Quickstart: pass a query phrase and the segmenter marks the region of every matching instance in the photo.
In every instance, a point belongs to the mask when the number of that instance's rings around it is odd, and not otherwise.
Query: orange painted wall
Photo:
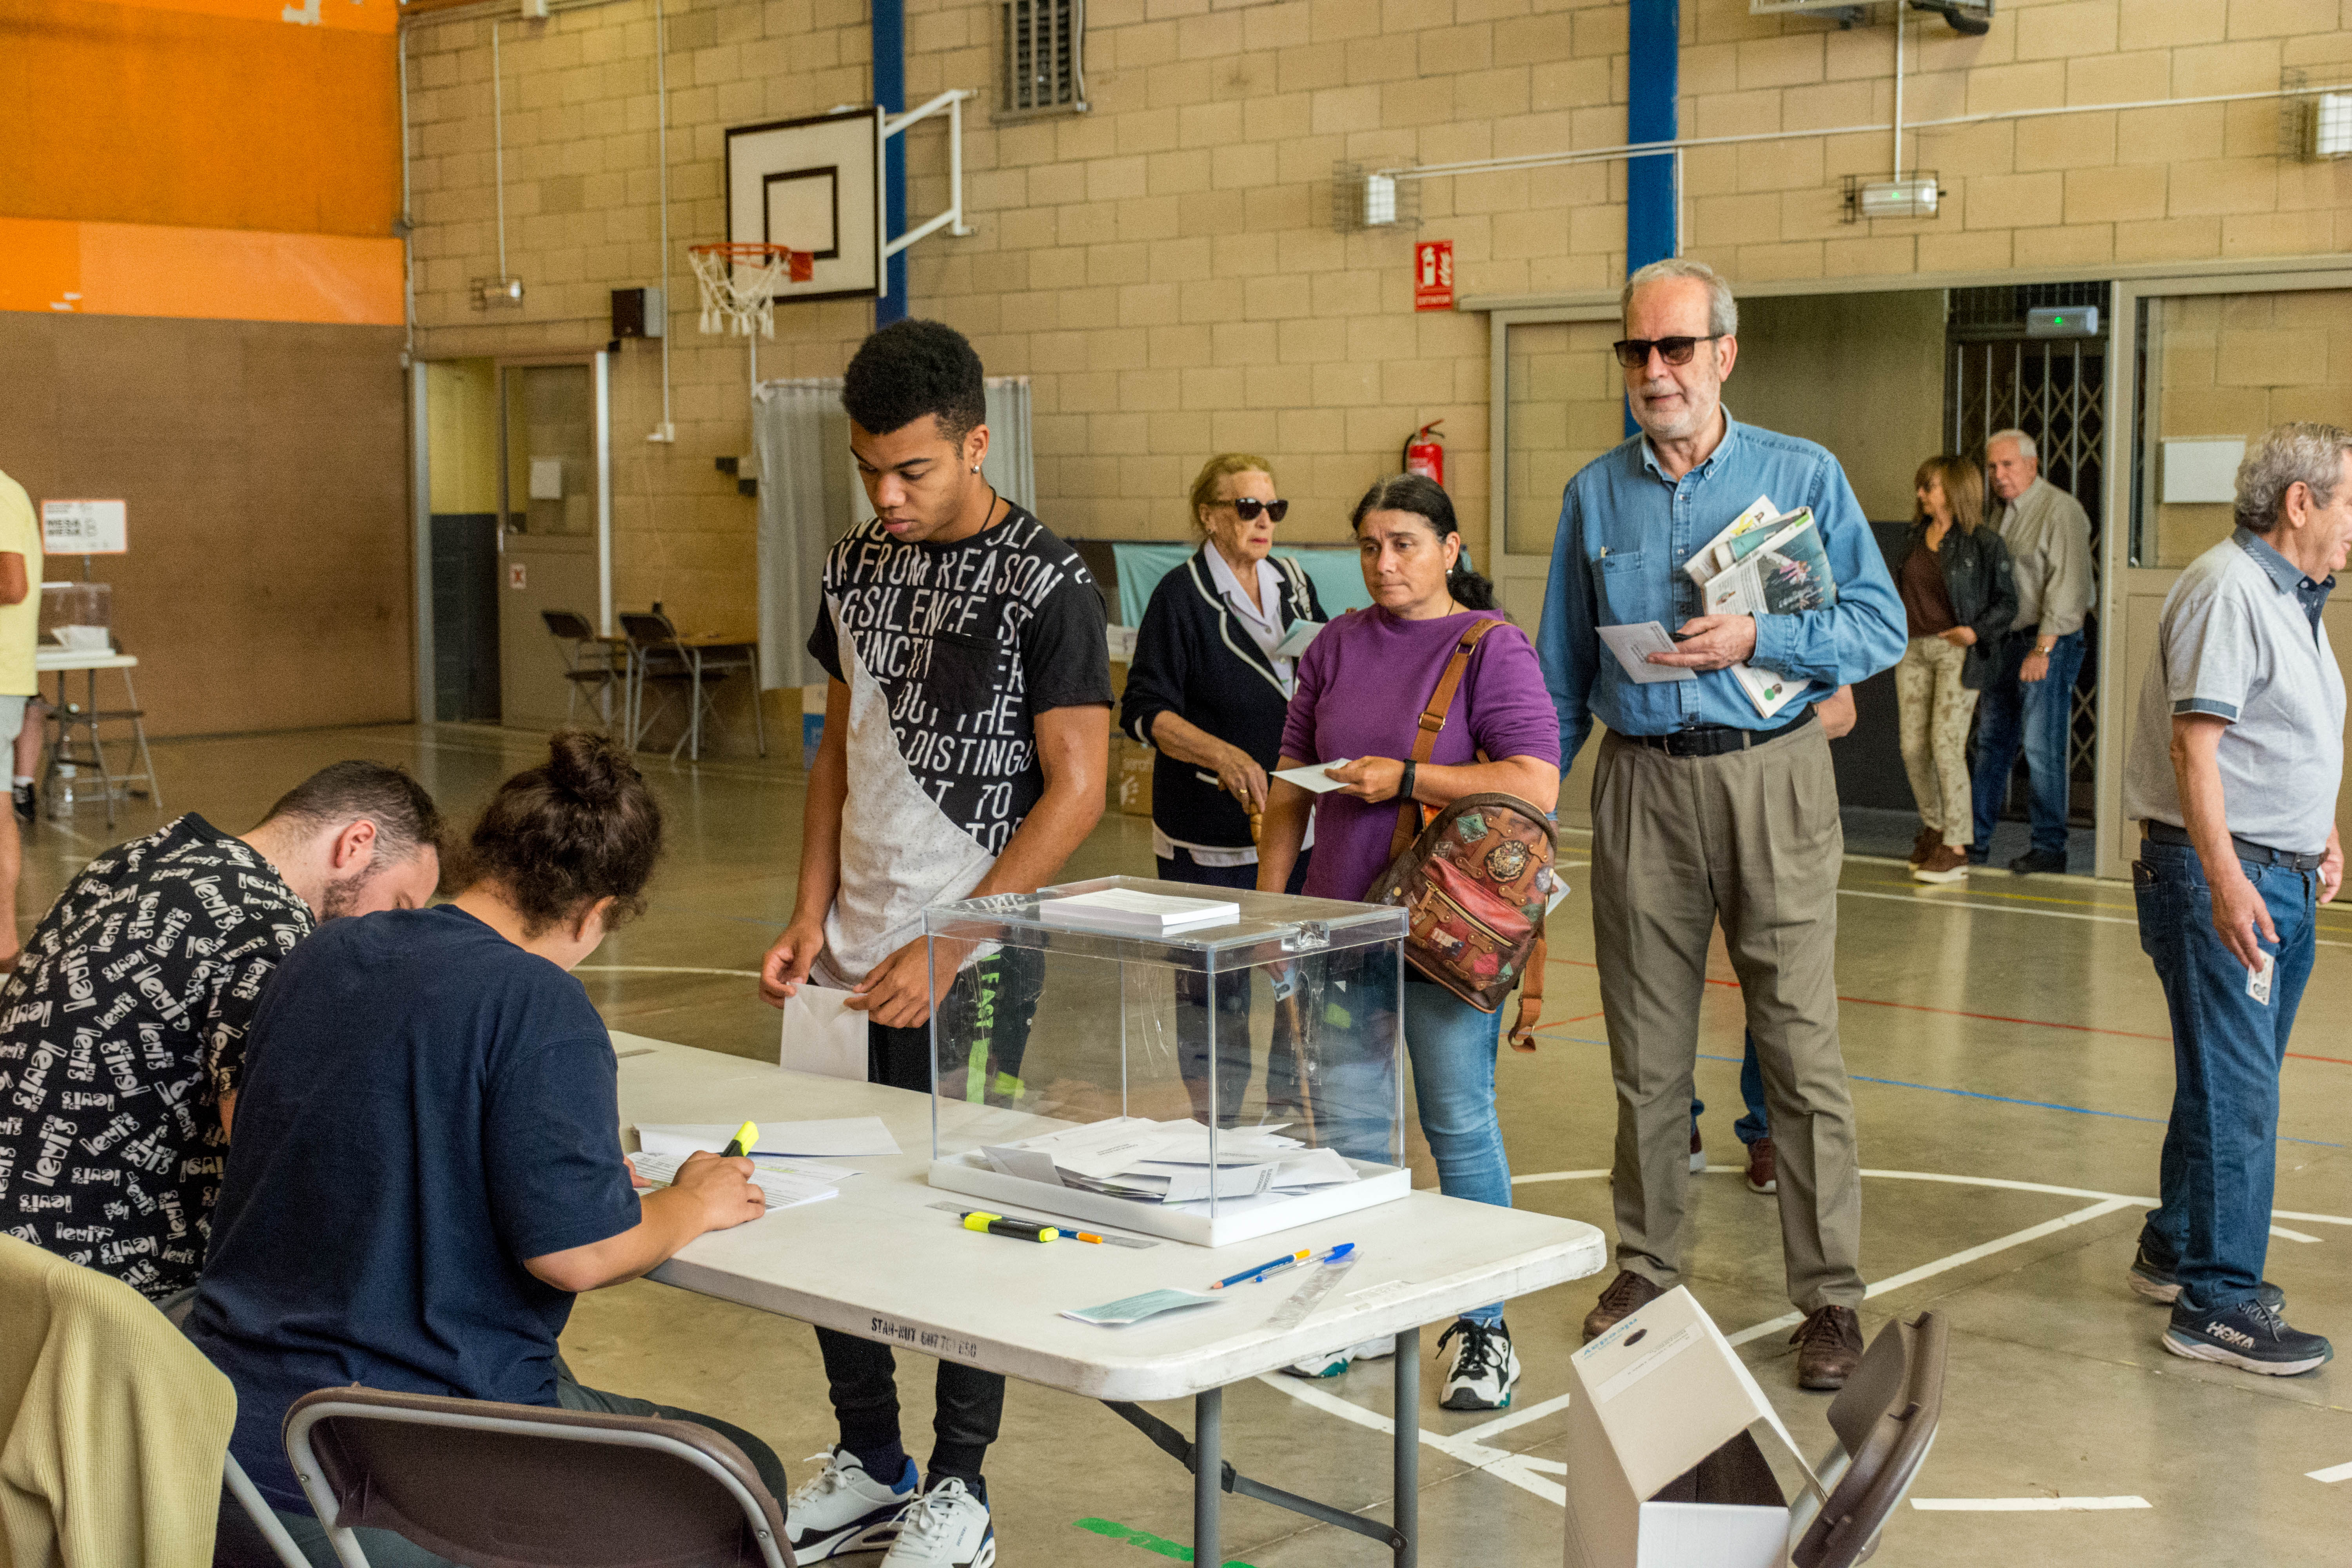
[[[197,0],[202,8],[66,0],[0,0],[0,216],[381,237],[389,236],[399,202],[399,134],[394,16],[389,0],[320,0],[318,26],[277,19],[286,7],[237,0]]]

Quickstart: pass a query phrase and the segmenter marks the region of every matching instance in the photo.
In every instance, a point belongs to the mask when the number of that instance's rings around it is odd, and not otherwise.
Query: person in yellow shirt
[[[34,653],[38,637],[39,599],[44,558],[38,520],[25,489],[4,472],[0,472],[0,748],[10,750],[25,726],[27,703],[38,691]],[[14,968],[20,952],[15,908],[22,858],[20,836],[14,812],[0,811],[0,909],[6,916],[0,933],[0,973]]]

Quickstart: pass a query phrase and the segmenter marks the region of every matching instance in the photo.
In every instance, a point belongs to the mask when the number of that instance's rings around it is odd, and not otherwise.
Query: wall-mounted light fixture
[[[1914,170],[1904,177],[1866,182],[1853,174],[1843,177],[1843,220],[1847,223],[1875,219],[1931,218],[1937,216],[1940,193],[1937,173]]]

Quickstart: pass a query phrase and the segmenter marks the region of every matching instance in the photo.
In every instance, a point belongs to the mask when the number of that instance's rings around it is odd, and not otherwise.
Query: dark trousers
[[[1215,980],[1215,1100],[1213,1126],[1235,1125],[1252,1078],[1254,1056],[1250,1030],[1252,973],[1239,971]],[[1175,977],[1178,1064],[1197,1121],[1211,1123],[1209,1098],[1211,1024],[1207,984],[1199,974],[1180,970]],[[1195,862],[1190,851],[1178,846],[1173,856],[1157,858],[1161,880],[1246,890],[1255,888],[1258,867],[1254,864],[1228,867],[1203,866]],[[1277,1026],[1268,1059],[1267,1097],[1271,1110],[1288,1115],[1296,1102],[1296,1046]],[[1301,852],[1286,889],[1294,896],[1302,890],[1312,851]]]
[[[1020,1068],[1042,984],[1044,958],[1036,949],[1004,949],[965,966],[940,1013],[940,1088],[950,1098],[1007,1103],[1017,1095]],[[895,1354],[886,1344],[821,1328],[815,1330],[844,1447],[859,1456],[889,1451],[901,1442],[900,1411],[895,1381]],[[931,1479],[955,1476],[980,1495],[983,1456],[1000,1429],[1005,1384],[1003,1376],[943,1360],[938,1363],[935,1393],[934,1443],[927,1472]],[[931,1026],[895,1028],[869,1024],[869,1081],[929,1093],[933,1088]],[[891,1475],[875,1478],[889,1485],[900,1478]]]
[[[1973,853],[1980,862],[1990,852],[1992,837],[2007,800],[2011,772],[2021,748],[2027,758],[2030,788],[2031,847],[2037,853],[2064,855],[2066,848],[2074,687],[2085,653],[2085,637],[2080,630],[2057,638],[2044,680],[2029,684],[2018,679],[2022,663],[2037,640],[2032,629],[2011,635],[2001,652],[2000,668],[1980,694],[1976,760],[1971,788],[1975,831]]]
[[[1752,1031],[1744,1031],[1743,1039],[1744,1057],[1738,1081],[1745,1112],[1735,1123],[1735,1135],[1743,1145],[1751,1145],[1769,1135],[1761,1070],[1758,1060],[1755,1037]],[[1705,1101],[1694,1096],[1691,1110],[1694,1131],[1705,1109]]]

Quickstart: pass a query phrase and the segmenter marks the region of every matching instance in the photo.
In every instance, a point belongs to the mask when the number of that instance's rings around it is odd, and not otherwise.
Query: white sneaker
[[[1322,1379],[1339,1376],[1348,1371],[1354,1361],[1391,1357],[1395,1352],[1394,1338],[1381,1338],[1293,1363],[1280,1369],[1287,1374],[1310,1379]]]
[[[956,1478],[940,1480],[901,1510],[898,1517],[898,1533],[880,1568],[989,1568],[997,1559],[990,1510]]]
[[[1448,1410],[1488,1410],[1507,1408],[1521,1369],[1506,1324],[1499,1321],[1491,1328],[1463,1318],[1447,1329],[1439,1341],[1440,1349],[1459,1336],[1441,1405]]]
[[[825,1463],[815,1476],[789,1497],[786,1516],[786,1533],[797,1563],[814,1563],[845,1553],[877,1552],[889,1546],[898,1536],[897,1520],[913,1494],[916,1474],[911,1458],[899,1489],[879,1482],[845,1448],[820,1457]]]

